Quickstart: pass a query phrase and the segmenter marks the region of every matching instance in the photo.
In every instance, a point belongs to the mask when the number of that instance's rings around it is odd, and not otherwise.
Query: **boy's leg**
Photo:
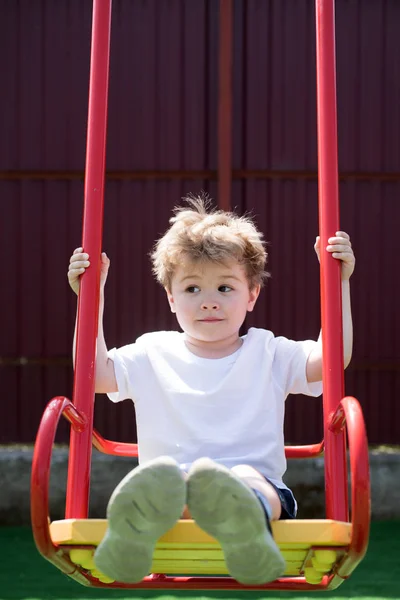
[[[277,492],[273,485],[267,481],[261,473],[252,467],[247,465],[237,465],[230,470],[234,473],[254,491],[259,492],[267,501],[271,509],[271,513],[269,516],[270,520],[277,520],[281,517],[282,506],[281,501]]]
[[[186,484],[176,461],[169,457],[160,457],[136,468],[127,475],[115,489],[109,501],[107,510],[108,528],[105,536],[95,552],[94,560],[97,568],[106,575],[118,581],[129,583],[139,582],[150,572],[154,548],[159,538],[174,525],[181,515],[186,502]]]
[[[270,582],[283,575],[285,570],[285,562],[270,532],[269,521],[263,506],[249,485],[229,469],[205,458],[194,462],[190,470],[187,483],[188,505],[190,513],[200,527],[218,540],[222,548],[228,569],[233,578],[241,583],[249,585],[258,585]],[[271,492],[268,486],[259,493],[267,492],[268,502],[265,506],[271,503],[270,518],[279,517],[280,509],[279,498],[271,485]]]

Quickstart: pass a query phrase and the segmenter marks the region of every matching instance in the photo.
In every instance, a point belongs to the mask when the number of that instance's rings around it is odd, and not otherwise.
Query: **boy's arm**
[[[107,346],[105,341],[103,324],[104,304],[104,293],[100,293],[99,309],[98,330],[96,350],[96,361],[95,384],[95,393],[110,393],[117,392],[118,388],[115,375],[114,362],[108,358],[108,353]],[[75,325],[73,348],[73,363],[75,367],[76,332],[76,323]]]
[[[329,245],[327,247],[328,252],[332,253],[333,257],[342,261],[342,267],[341,271],[342,275],[342,316],[344,363],[344,368],[347,368],[351,360],[353,344],[353,332],[350,291],[350,278],[354,270],[355,263],[355,259],[349,236],[344,232],[337,232],[336,237],[328,239]],[[306,367],[307,382],[316,382],[322,380],[322,337],[320,333],[318,340],[318,344],[309,355]],[[320,241],[318,237],[314,248],[319,259]]]
[[[108,358],[107,348],[104,335],[103,325],[104,303],[104,288],[107,277],[110,262],[105,253],[102,253],[101,260],[100,292],[99,309],[98,330],[96,351],[95,393],[110,393],[117,392],[118,388],[115,375],[114,362]],[[71,257],[68,272],[68,277],[69,283],[74,292],[79,296],[80,280],[86,269],[90,266],[89,255],[83,252],[83,248],[77,248]],[[76,329],[76,322],[75,327],[73,345],[73,362],[75,367]]]
[[[347,368],[351,360],[353,344],[353,331],[350,296],[350,284],[348,280],[346,281],[342,281],[342,314],[343,340],[344,362],[344,368]],[[323,380],[322,379],[322,334],[320,333],[318,340],[318,345],[313,349],[308,358],[306,369],[307,380],[309,383]]]

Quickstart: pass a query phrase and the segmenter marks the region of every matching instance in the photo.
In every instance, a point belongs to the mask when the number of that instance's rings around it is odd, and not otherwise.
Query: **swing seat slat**
[[[350,543],[352,527],[350,523],[331,520],[307,520],[291,520],[274,522],[272,526],[275,539],[281,550],[287,564],[285,576],[298,576],[304,574],[306,568],[313,568],[313,563],[319,562],[321,575],[331,572],[337,562],[341,559]],[[228,575],[221,547],[217,541],[199,528],[193,520],[180,520],[171,530],[161,537],[156,547],[152,568],[152,572],[168,574]],[[107,526],[107,519],[69,519],[51,522],[50,530],[53,543],[64,549],[78,547],[83,550],[85,546],[90,550],[90,555],[69,553],[71,560],[75,563],[74,556],[78,557],[76,564],[83,566],[80,562],[82,555],[90,561],[95,549],[104,537]],[[315,550],[332,550],[325,562],[316,561]]]

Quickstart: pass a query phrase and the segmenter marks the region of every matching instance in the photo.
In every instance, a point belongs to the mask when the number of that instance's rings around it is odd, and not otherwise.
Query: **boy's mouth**
[[[211,317],[209,318],[202,319],[199,321],[204,322],[218,322],[223,320],[224,319],[214,318]]]

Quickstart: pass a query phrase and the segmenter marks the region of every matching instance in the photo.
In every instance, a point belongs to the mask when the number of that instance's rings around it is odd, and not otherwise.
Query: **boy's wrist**
[[[350,293],[350,280],[348,279],[344,280],[342,280],[341,285],[341,289],[343,294],[349,295]]]
[[[101,314],[104,308],[104,300],[105,302],[104,295],[104,291],[100,291],[99,298],[99,313]]]

